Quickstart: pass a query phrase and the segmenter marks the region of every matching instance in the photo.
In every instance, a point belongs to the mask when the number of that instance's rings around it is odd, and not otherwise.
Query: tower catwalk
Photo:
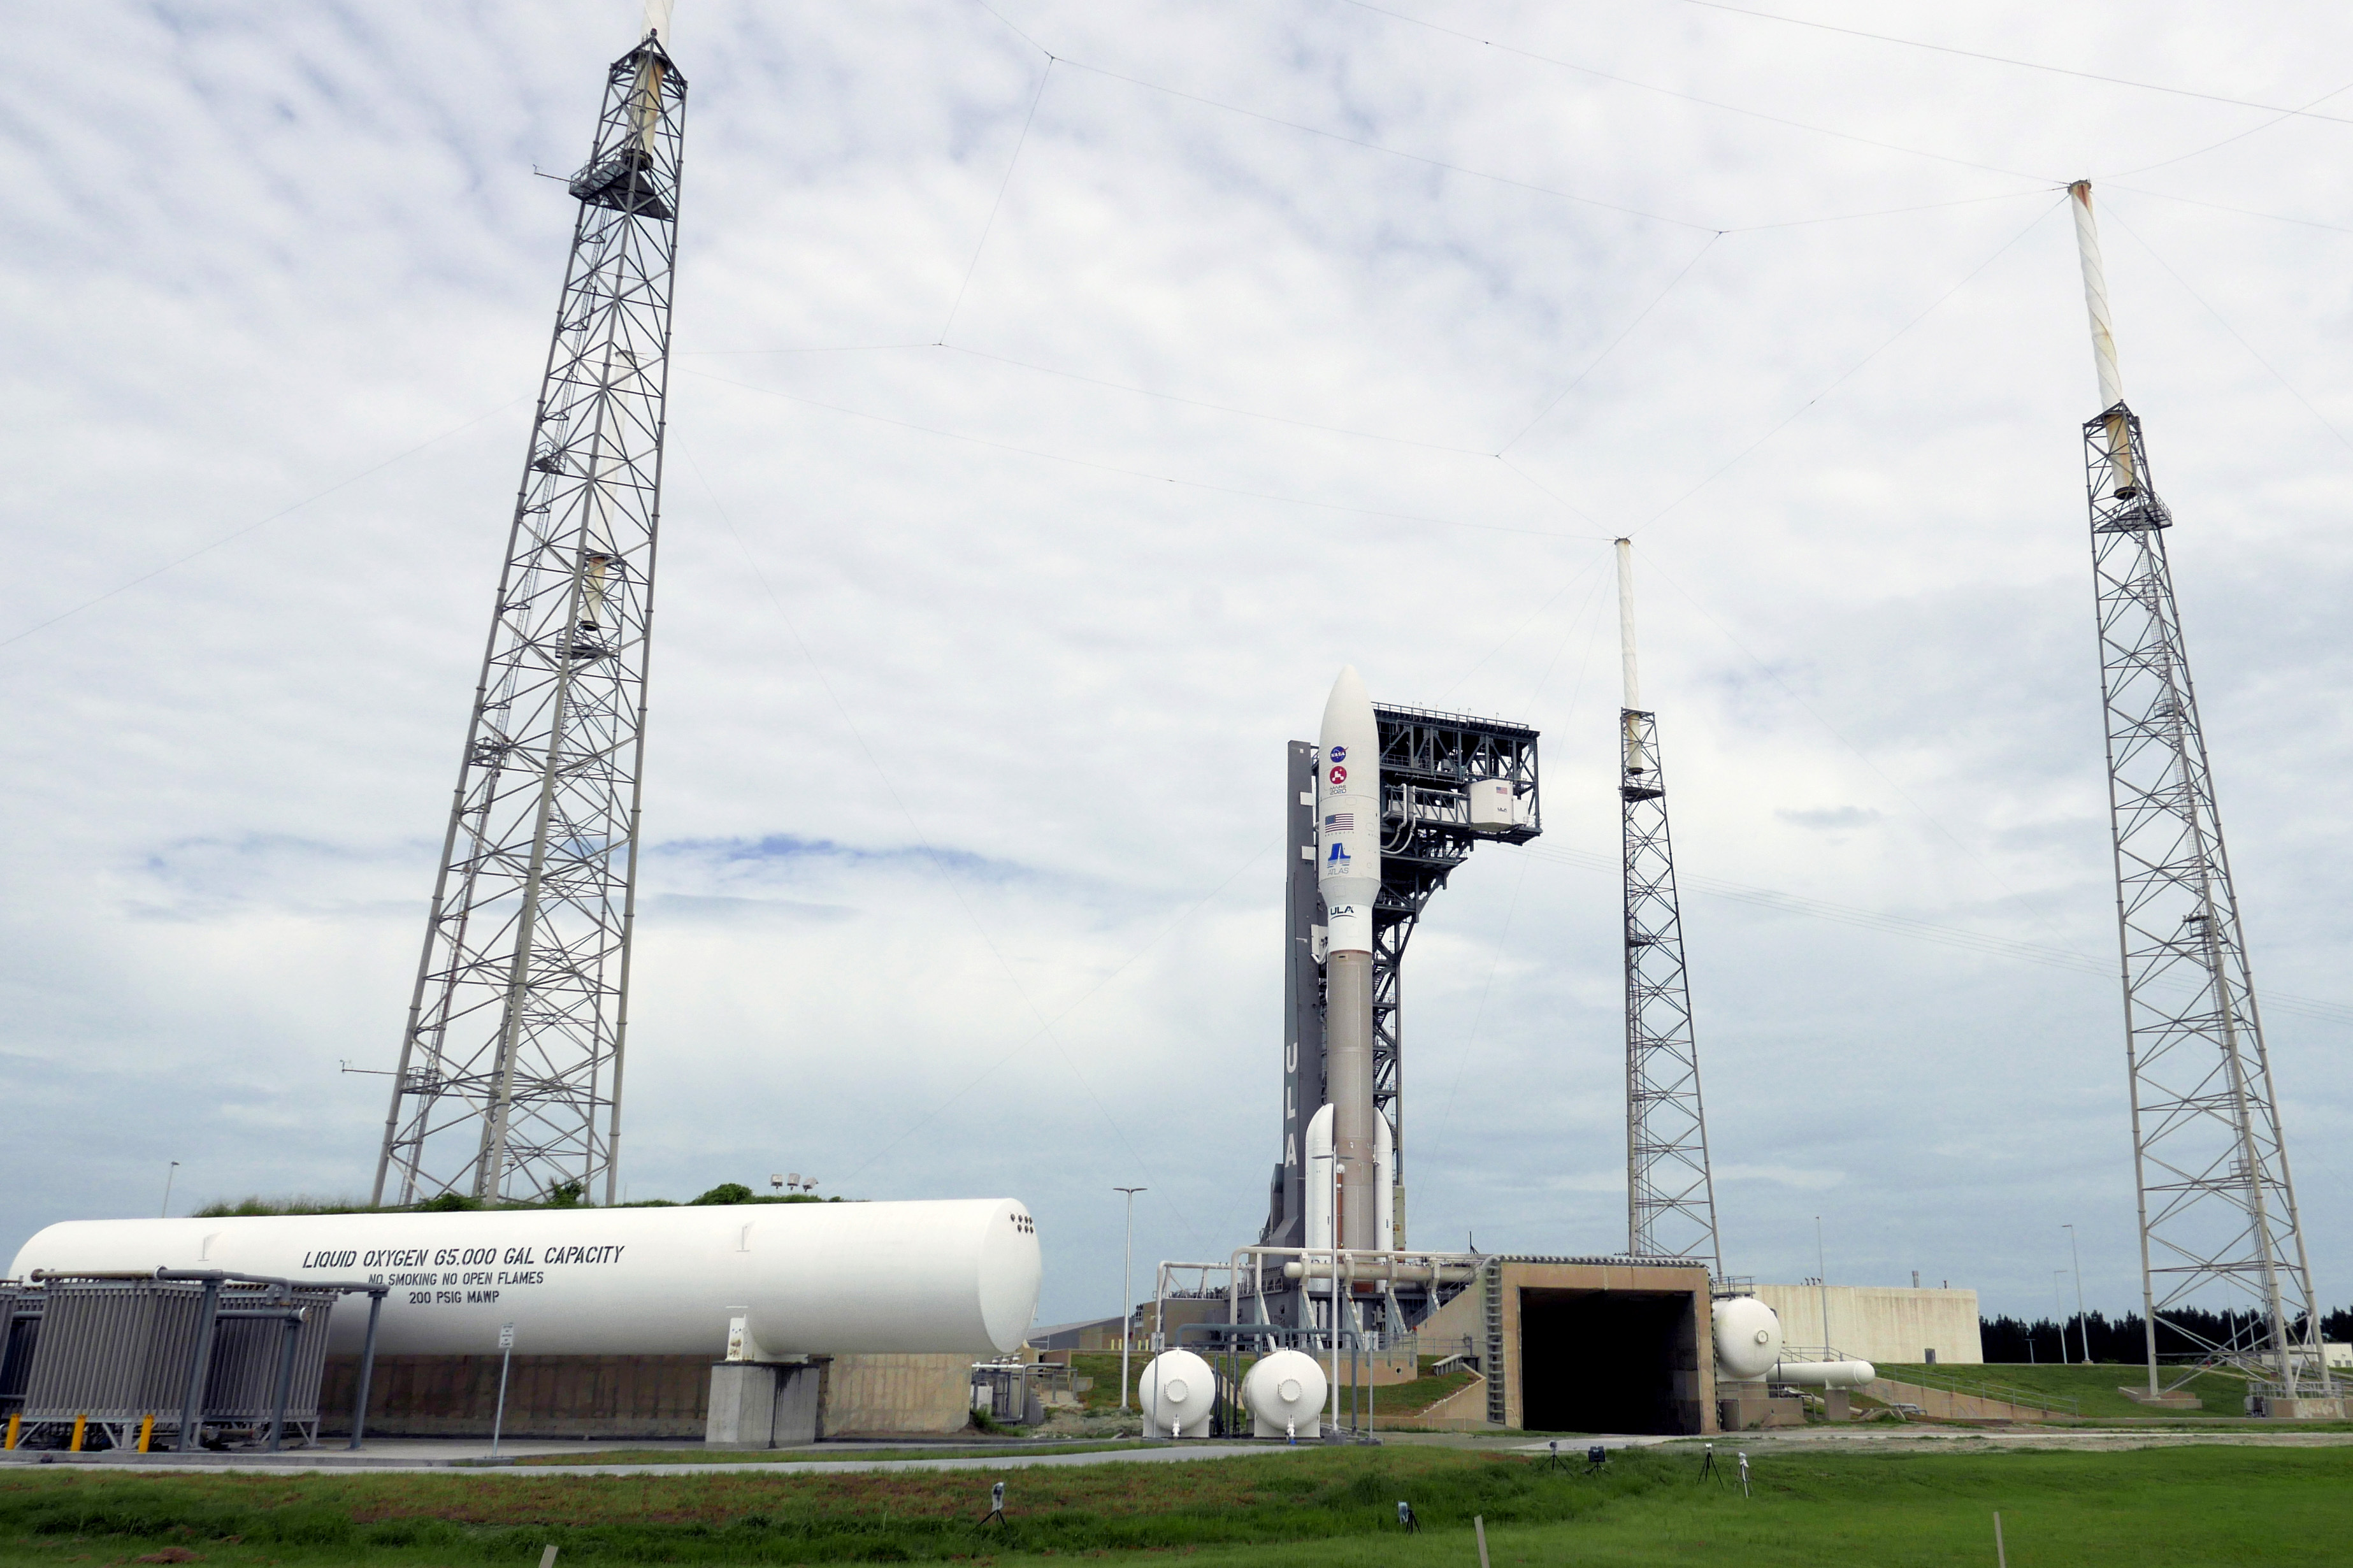
[[[2149,1393],[2158,1393],[2158,1324],[2198,1347],[2203,1366],[2235,1365],[2286,1398],[2331,1389],[2320,1353],[2318,1315],[2165,546],[2171,518],[2152,487],[2139,422],[2123,400],[2088,181],[2071,187],[2103,409],[2084,427],[2140,1228]],[[2179,1309],[2219,1310],[2227,1327],[2220,1340],[2183,1321]]]
[[[1723,1277],[1695,1040],[1686,976],[1663,774],[1658,751],[1655,716],[1640,704],[1630,540],[1617,540],[1624,696],[1620,717],[1628,1114],[1629,1254],[1704,1260],[1719,1281]]]
[[[486,1199],[591,1196],[599,1177],[611,1202],[617,1155],[650,627],[686,85],[653,30],[612,66],[590,155],[568,188],[580,205],[448,826],[375,1182],[375,1202],[409,1202],[451,1191]]]

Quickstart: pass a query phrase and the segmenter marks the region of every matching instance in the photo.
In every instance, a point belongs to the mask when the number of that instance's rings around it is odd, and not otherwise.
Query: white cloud
[[[1253,1237],[1276,1146],[1279,754],[1349,660],[1384,700],[1523,717],[1546,731],[1548,845],[1614,857],[1606,538],[1637,532],[1647,695],[1661,711],[1685,870],[2087,954],[2114,951],[2076,427],[2094,395],[2060,181],[2099,177],[2126,388],[2147,421],[2259,979],[2285,994],[2343,994],[2348,554],[2347,244],[2345,208],[2338,127],[2266,115],[1672,5],[1430,7],[1432,20],[1691,97],[1632,88],[1341,5],[997,7],[1060,56],[1009,184],[1004,178],[1044,60],[979,6],[697,5],[677,34],[692,94],[627,1159],[641,1196],[796,1167],[866,1195],[1015,1190],[1045,1221],[1050,1320],[1110,1307],[1122,1183],[1146,1182],[1140,1253],[1210,1257]],[[5,649],[4,1230],[153,1204],[175,1157],[182,1197],[365,1185],[384,1080],[398,1026],[570,213],[549,172],[570,168],[637,9],[616,0],[592,26],[573,5],[220,11],[86,5],[21,19],[43,93],[6,120],[16,241],[0,259],[0,360],[13,436],[0,637],[121,591]],[[2073,1220],[2099,1299],[2134,1300],[2131,1181],[2113,983],[1692,891],[1686,921],[1730,1258],[1741,1273],[1808,1273],[1821,1208],[1836,1279],[1953,1278],[2030,1310]],[[1417,1235],[1552,1252],[1608,1249],[1624,1223],[1612,1171],[1622,1140],[1614,878],[1488,847],[1433,904],[1407,973],[1409,1207]],[[2316,99],[2353,24],[2334,9],[2009,5],[1935,23],[1942,41],[2268,102]],[[2343,1027],[2281,1011],[2270,1029],[2323,1294],[2346,1299]],[[319,499],[142,582],[142,574],[315,495]]]

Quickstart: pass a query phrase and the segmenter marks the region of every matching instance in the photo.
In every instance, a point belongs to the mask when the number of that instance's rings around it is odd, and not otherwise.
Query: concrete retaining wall
[[[502,1432],[516,1438],[702,1438],[705,1434],[712,1360],[706,1356],[515,1356],[510,1368]],[[940,1434],[962,1430],[969,1422],[971,1357],[961,1353],[838,1356],[825,1365],[819,1417],[821,1435]],[[496,1356],[379,1356],[372,1382],[368,1431],[382,1436],[488,1436],[497,1410],[501,1358]],[[330,1356],[321,1394],[323,1431],[347,1433],[357,1357]]]
[[[1831,1346],[1848,1356],[1875,1362],[1919,1363],[1933,1359],[1940,1363],[1981,1364],[1983,1361],[1978,1299],[1975,1290],[1851,1286],[1822,1289],[1809,1285],[1758,1285],[1755,1295],[1781,1318],[1785,1343],[1793,1347]],[[1828,1299],[1828,1325],[1823,1324],[1824,1294]]]

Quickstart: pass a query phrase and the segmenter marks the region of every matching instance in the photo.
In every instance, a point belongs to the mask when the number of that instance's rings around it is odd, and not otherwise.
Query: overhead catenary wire
[[[960,882],[928,837],[889,773],[875,755],[863,732],[757,563],[695,458],[683,453],[712,504],[740,547],[795,643],[889,799],[908,825],[923,855],[931,862],[985,949],[990,953],[1012,991],[1037,1023],[1035,1036],[1051,1043],[1075,1082],[1083,1089],[1103,1122],[1119,1140],[1137,1169],[1161,1186],[1153,1166],[1141,1154],[1061,1040],[1054,1025],[1069,1009],[1050,1019],[1039,1007],[989,930],[965,897]],[[1163,1186],[1159,1195],[1198,1246],[1202,1242],[1191,1221]]]
[[[1364,0],[1343,0],[1344,5],[1482,47],[1617,84],[1778,125],[1906,155],[2046,184],[2047,176],[1842,132],[1644,81],[1437,23]],[[1728,231],[1736,231],[1738,226],[1725,226]]]
[[[1567,384],[1493,453],[1501,458],[1593,374],[1678,287],[1722,237],[1720,232],[1708,237],[1658,293],[1588,362]]]
[[[1979,866],[2006,896],[2017,900],[2044,928],[2056,946],[2084,963],[2098,963],[2072,947],[2058,928],[2038,906],[2010,887],[1984,857],[1969,847],[1935,814],[1931,812],[1792,689],[1780,673],[1749,648],[1726,624],[1682,584],[1653,552],[1638,545],[1651,570],[1709,623],[1810,719],[1872,773],[1938,835]],[[2103,964],[2102,973],[2112,972]]]
[[[2189,152],[2127,170],[2092,177],[2094,184],[2105,185],[2114,181],[2175,166],[2235,143],[2306,114],[2309,110],[2353,89],[2353,83],[2348,83],[2310,100],[2299,109],[2283,110],[2272,119]]]
[[[1748,458],[1891,348],[2021,241],[2065,202],[2064,194],[1929,304],[1761,436],[1628,532],[1630,536],[1653,527]]]
[[[2242,333],[2175,268],[2154,247],[2109,204],[2103,208],[2106,219],[2123,229],[2189,296],[2211,315],[2237,343],[2341,444],[2353,450],[2353,440],[2246,339]]]
[[[2306,110],[2205,91],[2110,75],[1869,31],[1836,24],[1764,12],[1715,0],[1682,0],[1682,4],[1744,17],[1818,30],[1885,44],[2131,89],[2289,115],[2300,115],[2337,124],[2353,124],[2353,118],[2311,114]]]
[[[121,582],[68,608],[0,639],[0,648],[22,641],[284,518],[424,451],[437,444],[529,399],[532,394],[525,394],[472,416],[398,453],[380,460],[266,516],[218,536],[191,551]]]
[[[1997,957],[2060,969],[2114,983],[2115,965],[2073,951],[1905,915],[1901,915],[1757,885],[1685,873],[1678,878],[1683,889],[1781,913],[1800,915]],[[1619,870],[1618,864],[1600,853],[1557,847],[1528,846],[1522,852],[1532,858],[1606,874]],[[2353,1006],[2306,997],[2280,994],[2275,1005],[2316,1020],[2353,1026]],[[2273,993],[2265,991],[2266,1009],[2275,1006]]]
[[[987,243],[997,215],[1018,163],[1039,106],[1051,77],[1054,59],[1050,54],[1005,171],[972,255],[937,340],[944,342],[952,327]]]
[[[689,369],[686,374],[810,407],[1002,451],[1169,485],[1310,509],[1401,521],[1554,539],[1584,540],[1598,537],[1422,514],[1409,513],[1254,490],[1127,468],[925,426],[891,416],[799,396]]]

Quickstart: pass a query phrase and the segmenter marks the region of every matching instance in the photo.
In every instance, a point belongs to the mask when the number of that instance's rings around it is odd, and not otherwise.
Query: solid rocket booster
[[[1380,885],[1381,793],[1377,729],[1369,698],[1355,668],[1343,669],[1327,700],[1319,738],[1318,808],[1319,890],[1325,905],[1327,931],[1325,1059],[1328,1100],[1334,1107],[1334,1147],[1338,1201],[1334,1244],[1345,1249],[1371,1250],[1387,1245],[1375,1233],[1377,1210],[1373,1088],[1372,958],[1375,903]]]

